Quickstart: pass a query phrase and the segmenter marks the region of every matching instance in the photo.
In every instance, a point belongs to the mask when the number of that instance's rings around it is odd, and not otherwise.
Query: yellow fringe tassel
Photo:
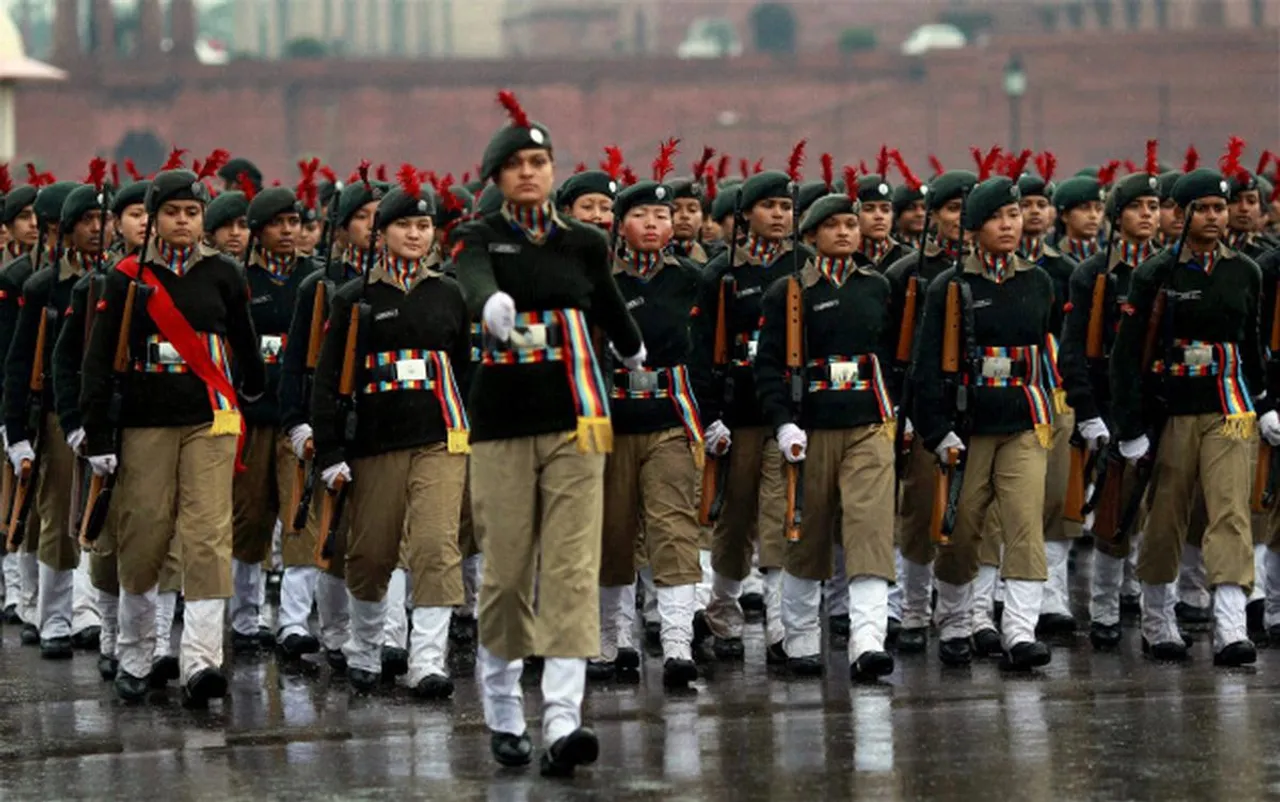
[[[222,410],[213,410],[213,419],[208,436],[239,435],[241,431],[241,415],[239,411],[234,409]]]
[[[578,453],[587,454],[606,454],[611,453],[613,446],[613,437],[610,418],[606,417],[578,418],[576,436]]]
[[[884,421],[881,427],[881,433],[885,435],[892,443],[896,438],[897,423],[896,419],[891,418]]]
[[[691,442],[691,449],[696,467],[698,471],[704,470],[706,457],[705,450],[705,442],[701,437]]]
[[[465,429],[449,429],[447,435],[447,449],[450,454],[469,454],[471,451],[469,444],[469,432]]]
[[[1067,402],[1067,392],[1062,388],[1056,388],[1052,391],[1054,408],[1056,414],[1061,415],[1067,414],[1071,409]]]
[[[1053,441],[1053,425],[1047,424],[1036,424],[1034,428],[1036,437],[1041,446],[1046,449],[1051,449]]]
[[[1257,427],[1256,413],[1248,412],[1226,416],[1221,432],[1226,438],[1237,440],[1249,440],[1255,438]]]

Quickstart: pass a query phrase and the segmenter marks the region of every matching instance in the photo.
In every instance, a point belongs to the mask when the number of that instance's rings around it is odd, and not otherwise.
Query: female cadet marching
[[[703,439],[693,388],[705,381],[705,366],[694,366],[688,320],[700,290],[700,272],[694,264],[664,252],[673,232],[672,213],[676,193],[661,181],[670,170],[674,144],[667,142],[654,166],[656,180],[640,182],[619,192],[614,209],[621,236],[613,258],[614,277],[649,346],[648,367],[632,370],[617,368],[610,372],[610,394],[615,433],[614,450],[606,462],[604,485],[610,503],[605,507],[601,570],[601,657],[592,667],[602,674],[639,670],[638,654],[631,649],[628,663],[618,648],[619,610],[635,581],[635,546],[643,520],[647,558],[653,572],[664,662],[663,680],[666,687],[684,687],[698,677],[691,650],[697,582],[702,578],[698,550],[699,532],[694,496],[703,454]]]
[[[410,642],[408,683],[415,695],[430,699],[448,698],[454,689],[446,666],[448,628],[453,606],[463,601],[457,526],[466,472],[467,422],[454,372],[469,368],[470,318],[457,283],[427,265],[434,237],[432,195],[422,189],[415,167],[407,164],[400,169],[399,183],[379,201],[374,235],[382,239],[372,270],[360,281],[348,281],[335,293],[327,332],[316,369],[312,416],[317,465],[330,491],[350,493],[351,529],[344,560],[351,616],[350,635],[344,650],[352,687],[367,692],[379,681],[388,585],[405,543],[413,584],[413,630]],[[347,414],[357,416],[353,432]]]
[[[894,580],[894,403],[889,391],[892,350],[897,332],[890,319],[891,283],[869,262],[858,260],[860,245],[859,187],[849,169],[846,194],[829,195],[815,202],[800,225],[800,234],[815,233],[816,254],[797,275],[774,282],[761,303],[762,325],[755,367],[757,393],[780,450],[795,471],[803,464],[802,485],[805,512],[797,538],[786,545],[781,587],[781,607],[788,667],[795,673],[813,675],[822,672],[819,613],[823,581],[831,578],[833,557],[832,529],[838,525],[848,581],[851,679],[869,681],[893,672],[893,659],[884,649],[888,615],[889,586]],[[791,321],[788,305],[798,300],[800,320]],[[800,344],[797,354],[789,354],[788,342]],[[800,398],[788,392],[799,381]]]
[[[180,539],[186,604],[180,659],[185,701],[195,707],[226,694],[226,681],[221,671],[225,601],[231,594],[232,488],[242,424],[229,364],[234,360],[243,397],[250,401],[263,393],[264,369],[248,308],[249,289],[237,263],[200,243],[208,191],[194,172],[167,169],[155,176],[146,202],[156,237],[139,256],[125,259],[109,274],[85,355],[81,400],[90,465],[97,476],[118,472],[109,511],[116,536],[121,593],[116,690],[124,699],[139,700],[145,693],[156,638],[155,619],[157,584],[172,536]],[[128,296],[135,300],[126,343],[128,358],[124,373],[116,374],[115,359]]]
[[[478,670],[494,758],[504,765],[526,765],[532,756],[519,685],[524,656],[543,655],[543,774],[562,775],[597,758],[596,735],[580,725],[586,659],[599,653],[598,586],[605,455],[612,445],[608,401],[589,333],[589,321],[599,325],[628,370],[640,368],[645,356],[640,334],[611,275],[607,239],[597,230],[562,218],[549,202],[554,170],[551,137],[546,128],[529,120],[511,92],[498,95],[512,118],[491,140],[483,157],[482,174],[497,184],[504,198],[501,209],[460,228],[457,273],[472,313],[483,320],[487,341],[469,396],[473,423],[471,475],[474,520],[485,559],[480,601]],[[533,598],[535,573],[539,581],[536,613]]]

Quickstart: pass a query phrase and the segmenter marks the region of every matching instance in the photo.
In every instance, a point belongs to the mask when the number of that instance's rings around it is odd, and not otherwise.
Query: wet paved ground
[[[1247,800],[1280,798],[1280,651],[1262,652],[1257,670],[1213,669],[1206,639],[1198,639],[1191,666],[1155,666],[1140,657],[1137,630],[1129,629],[1120,655],[1095,655],[1082,634],[1073,646],[1055,649],[1053,664],[1036,678],[1002,676],[991,662],[960,672],[941,670],[934,653],[904,659],[883,687],[850,687],[843,652],[832,654],[824,680],[790,681],[764,670],[762,627],[752,627],[745,668],[721,669],[692,694],[665,695],[657,660],[648,660],[642,685],[590,688],[586,716],[601,737],[601,761],[571,781],[542,780],[535,771],[504,773],[492,764],[474,681],[461,675],[455,700],[443,707],[415,703],[400,691],[356,700],[323,669],[310,677],[282,674],[273,658],[235,663],[227,703],[200,715],[180,708],[177,691],[145,707],[123,708],[96,675],[93,656],[81,653],[71,663],[42,663],[36,650],[19,646],[16,627],[5,627],[0,655],[0,800],[269,800],[380,799],[516,800],[844,800],[974,799],[1061,800]],[[526,687],[531,729],[537,744],[537,689]],[[1075,600],[1084,603],[1087,552],[1074,581]]]

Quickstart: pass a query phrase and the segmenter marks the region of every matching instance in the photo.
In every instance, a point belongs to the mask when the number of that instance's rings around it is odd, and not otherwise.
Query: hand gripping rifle
[[[970,369],[971,344],[974,334],[972,291],[960,275],[962,247],[955,260],[954,274],[947,287],[941,360],[945,398],[949,396],[955,431],[965,445],[966,449],[950,448],[940,463],[935,488],[930,527],[931,541],[938,545],[947,545],[954,530],[958,506],[968,455],[967,447],[972,427],[971,399],[967,373]]]
[[[1118,445],[1103,441],[1084,469],[1084,476],[1093,476],[1086,501],[1081,509],[1084,519],[1093,514],[1092,533],[1101,540],[1114,543],[1118,532],[1121,505],[1124,461],[1118,450]],[[1095,278],[1092,292],[1085,352],[1096,381],[1106,382],[1107,355],[1105,345],[1105,336],[1108,314],[1107,298],[1110,288],[1110,276],[1105,267],[1111,261],[1108,254],[1103,269]]]
[[[732,272],[736,258],[737,238],[737,224],[731,237],[728,255],[728,269],[719,281],[718,298],[712,357],[713,386],[718,383],[722,388],[724,405],[727,410],[733,402],[734,385],[730,356],[727,303],[735,295],[735,284]],[[703,467],[699,513],[699,523],[703,526],[710,526],[717,520],[723,509],[729,469],[729,448],[722,448],[717,452],[708,454]],[[735,208],[735,220],[738,213]]]
[[[792,249],[793,271],[787,279],[786,292],[786,330],[785,341],[790,399],[796,420],[802,422],[802,408],[805,390],[805,335],[803,325],[803,291],[800,274],[801,266],[799,246],[799,175],[793,173],[791,187],[793,224],[792,229]],[[798,542],[801,536],[804,496],[804,462],[784,460],[786,511],[784,521],[784,531],[787,542]],[[799,457],[801,446],[792,445],[791,456]]]

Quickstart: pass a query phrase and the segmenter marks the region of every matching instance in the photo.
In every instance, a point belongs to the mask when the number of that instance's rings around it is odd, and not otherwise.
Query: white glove
[[[965,450],[965,446],[959,437],[953,432],[949,432],[934,450],[940,461],[946,462],[947,458],[947,452],[951,449]]]
[[[79,452],[80,447],[86,437],[85,430],[81,427],[73,431],[66,436],[66,440],[67,444],[73,452]]]
[[[1268,444],[1274,447],[1280,445],[1280,415],[1274,410],[1264,414],[1260,419],[1259,423],[1261,434]]]
[[[793,423],[786,423],[777,429],[776,438],[780,450],[787,461],[793,463],[801,462],[805,458],[807,446],[807,438],[805,432]]]
[[[708,454],[716,455],[723,454],[731,447],[731,432],[721,420],[716,420],[704,431],[705,449]]]
[[[24,460],[34,462],[35,458],[35,454],[28,440],[23,440],[8,447],[7,452],[15,474],[21,474],[21,465]]]
[[[904,421],[905,428],[904,431],[904,436],[909,437],[913,435],[915,430],[911,421],[908,417]]]
[[[647,351],[642,343],[637,353],[632,356],[622,358],[623,364],[627,369],[632,371],[640,369],[643,365],[647,357]]]
[[[347,482],[351,481],[352,476],[350,468],[346,462],[340,462],[329,467],[323,470],[321,474],[322,480],[328,488],[333,489],[337,479],[340,475]]]
[[[7,451],[9,445],[7,437],[7,431],[5,426],[0,426],[0,440],[2,440],[5,451]]]
[[[1120,441],[1119,448],[1122,457],[1131,462],[1136,462],[1148,453],[1150,446],[1150,442],[1145,434],[1135,439]]]
[[[97,456],[89,456],[88,461],[95,476],[106,476],[115,472],[118,464],[117,458],[115,454],[106,454]]]
[[[306,458],[305,453],[307,443],[313,438],[313,431],[311,426],[304,423],[296,426],[291,429],[288,434],[292,448],[298,460],[303,460]]]
[[[508,341],[515,324],[516,309],[514,299],[509,295],[503,292],[496,292],[487,299],[482,310],[482,319],[486,330],[502,342]]]
[[[1076,425],[1081,438],[1086,441],[1088,450],[1092,451],[1097,449],[1101,443],[1110,440],[1110,433],[1102,418],[1096,417],[1082,421]]]

